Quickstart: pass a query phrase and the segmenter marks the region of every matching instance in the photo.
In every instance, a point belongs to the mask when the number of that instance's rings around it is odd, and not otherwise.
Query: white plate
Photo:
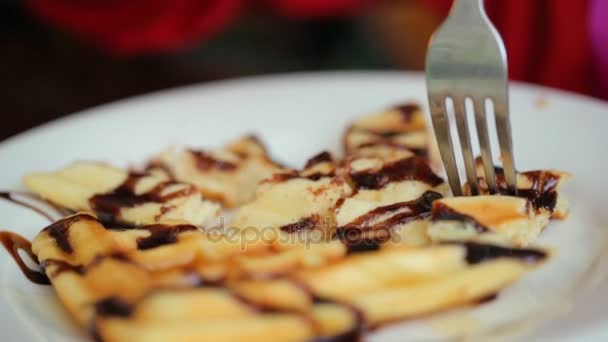
[[[76,159],[103,160],[119,165],[139,162],[170,144],[185,144],[197,146],[220,146],[228,140],[246,132],[258,132],[278,160],[300,167],[306,158],[325,148],[338,152],[341,134],[348,121],[358,116],[411,98],[425,104],[424,82],[421,74],[388,73],[331,73],[301,74],[239,80],[175,89],[103,106],[38,127],[0,144],[0,189],[21,189],[20,178],[25,172],[58,168]],[[527,85],[513,84],[511,103],[517,169],[554,168],[571,172],[576,176],[566,191],[572,203],[571,217],[565,222],[553,222],[540,239],[540,244],[556,248],[556,258],[499,294],[498,300],[475,308],[457,310],[427,318],[392,326],[373,332],[373,340],[416,340],[467,334],[503,335],[513,336],[524,331],[538,339],[607,339],[608,329],[604,324],[608,316],[608,295],[608,283],[601,283],[595,292],[581,292],[597,278],[601,251],[608,236],[603,228],[608,218],[603,195],[608,193],[608,164],[605,154],[607,150],[608,104],[585,97]],[[0,341],[27,341],[38,340],[61,341],[86,339],[85,334],[72,323],[54,296],[51,288],[30,284],[5,253],[0,251]],[[17,231],[31,239],[47,222],[29,211],[1,201],[0,206],[1,229]]]

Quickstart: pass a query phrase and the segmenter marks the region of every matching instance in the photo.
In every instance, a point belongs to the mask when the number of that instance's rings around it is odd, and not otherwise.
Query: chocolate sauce
[[[389,138],[389,139],[399,135],[404,134],[403,132],[395,131],[383,131],[381,132],[374,132],[374,134],[379,136],[383,138]],[[373,143],[367,143],[359,145],[359,147],[367,147],[377,145]]]
[[[333,159],[330,153],[326,151],[324,151],[320,153],[309,159],[306,163],[304,168],[306,169],[321,163],[328,162],[333,162]]]
[[[342,240],[347,248],[347,254],[352,254],[370,252],[376,251],[380,249],[382,245],[387,239],[377,239],[365,237],[366,238],[356,239]]]
[[[130,317],[133,311],[133,307],[120,298],[115,296],[112,296],[98,301],[94,304],[95,312],[98,316],[102,316],[121,317],[125,318]]]
[[[516,196],[525,198],[528,200],[534,209],[546,209],[550,211],[554,211],[557,201],[557,186],[560,180],[560,176],[549,171],[539,170],[534,171],[529,171],[521,173],[521,175],[526,177],[532,182],[532,186],[528,189],[524,189],[518,188]],[[500,167],[494,167],[496,176],[497,188],[500,193],[507,195],[509,195],[508,189],[504,175],[504,169]],[[477,163],[481,163],[481,161],[478,157]]]
[[[437,203],[433,208],[432,213],[432,217],[433,221],[460,221],[470,225],[475,228],[476,232],[483,233],[490,230],[478,221],[474,218],[468,215],[463,214],[456,211],[450,207],[442,203]]]
[[[427,149],[425,148],[420,148],[406,147],[407,149],[416,155],[422,158],[428,159],[429,155],[429,153]]]
[[[441,194],[433,191],[426,191],[416,199],[411,201],[400,202],[375,208],[365,214],[358,217],[342,229],[374,229],[375,226],[383,226],[389,228],[397,224],[402,224],[415,219],[426,217],[431,214],[432,204],[434,201],[443,197]],[[369,224],[380,217],[391,213],[400,211],[405,208],[410,210],[390,217],[386,220],[382,221],[371,226]]]
[[[470,264],[477,264],[482,262],[499,258],[515,258],[527,262],[534,263],[543,260],[548,257],[547,253],[541,250],[521,248],[509,248],[495,245],[475,243],[473,242],[466,242],[461,244],[466,248],[466,261]]]
[[[278,183],[281,182],[287,181],[292,179],[301,178],[301,177],[297,171],[293,170],[288,170],[290,171],[286,171],[278,173],[273,174],[271,178],[270,177],[270,181]]]
[[[112,296],[100,300],[94,303],[94,309],[97,317],[112,317],[129,318],[133,313],[134,307],[122,299],[116,296]],[[90,334],[94,341],[99,342],[103,342],[104,340],[100,332],[96,323],[95,317],[93,317],[89,323],[88,329]]]
[[[127,318],[131,316],[134,310],[134,307],[117,296],[112,296],[100,300],[93,304],[96,316],[101,317],[116,317]],[[94,316],[89,323],[88,329],[90,334],[94,341],[101,342],[104,340],[98,328]]]
[[[402,115],[403,121],[407,122],[411,122],[413,118],[414,114],[420,110],[420,106],[413,104],[404,104],[395,107],[400,113]]]
[[[177,237],[180,233],[188,231],[193,231],[197,230],[197,227],[192,225],[182,224],[173,226],[160,224],[155,225],[150,225],[138,228],[141,230],[146,230],[150,232],[150,236],[143,238],[137,238],[137,246],[139,250],[145,250],[155,248],[164,245],[171,244],[177,242]]]
[[[527,198],[534,209],[546,209],[550,211],[554,210],[557,203],[557,191],[539,192],[532,189],[518,189],[518,196]]]
[[[317,225],[317,219],[316,221],[314,217],[308,217],[294,223],[285,225],[280,227],[279,229],[287,233],[295,233],[304,230],[310,230],[314,229]]]
[[[67,261],[55,259],[49,259],[45,260],[41,263],[41,267],[45,272],[48,275],[53,278],[64,272],[71,272],[76,273],[80,275],[85,275],[89,270],[94,268],[100,264],[105,260],[111,259],[122,262],[129,263],[131,262],[126,255],[120,252],[116,252],[108,255],[97,255],[91,262],[86,265],[74,265],[67,262]],[[48,270],[50,266],[55,266],[55,267],[50,275]]]
[[[58,247],[62,250],[67,253],[72,253],[73,249],[70,243],[69,238],[69,230],[72,225],[77,222],[82,220],[86,220],[97,221],[96,218],[88,214],[82,213],[62,219],[48,226],[42,230],[46,232],[55,240]]]
[[[336,174],[332,171],[333,172],[325,173],[319,172],[311,174],[300,178],[305,178],[311,180],[316,181],[322,178],[327,177],[334,177],[335,175]]]
[[[106,229],[111,230],[125,230],[132,229],[137,227],[136,225],[123,222],[118,219],[120,219],[113,214],[102,212],[97,212],[98,220]]]
[[[19,200],[14,197],[15,193],[11,192],[0,192],[0,198],[2,198],[9,201],[32,210],[37,213],[44,217],[51,222],[55,221],[51,214],[47,213],[39,208],[38,208],[27,203]]]
[[[11,256],[28,280],[34,283],[44,285],[49,285],[50,281],[46,275],[42,271],[29,268],[18,253],[18,249],[25,251],[32,260],[38,263],[38,259],[31,249],[31,242],[16,233],[1,231],[0,234],[0,241],[4,247]]]
[[[376,208],[363,215],[360,216],[345,226],[336,228],[335,237],[341,240],[346,246],[349,253],[354,253],[372,251],[379,249],[382,243],[386,242],[391,237],[391,230],[394,226],[425,218],[430,216],[433,201],[442,198],[441,194],[431,191],[427,191],[418,198],[412,201],[400,202]],[[398,213],[378,222],[373,223],[380,217],[393,213],[394,212]],[[400,212],[405,208],[409,209],[408,211]]]
[[[345,197],[341,197],[343,198],[339,198],[335,205],[335,209],[338,209],[342,207],[346,199]]]
[[[476,304],[480,304],[479,305],[488,303],[493,301],[497,299],[498,295],[498,293],[494,293],[481,298],[476,301]]]
[[[188,150],[193,157],[197,168],[202,171],[208,171],[212,169],[226,171],[230,171],[236,169],[237,165],[233,163],[227,161],[223,161],[215,158],[206,152],[198,150]]]
[[[316,181],[324,177],[334,177],[335,175],[334,171],[327,173],[318,172],[305,176],[298,172],[294,170],[282,172],[280,173],[276,173],[272,175],[271,181],[276,183],[288,181],[292,179],[308,179],[314,181]]]
[[[560,178],[559,176],[549,171],[531,171],[522,173],[522,174],[534,183],[530,189],[518,189],[518,196],[527,198],[535,209],[539,209],[544,208],[548,210],[553,211],[557,202],[557,193],[556,189]]]
[[[194,192],[194,187],[188,186],[181,190],[172,192],[168,194],[162,194],[165,189],[169,186],[182,183],[171,181],[161,182],[147,192],[142,194],[135,194],[135,188],[140,179],[147,176],[146,174],[130,173],[127,179],[118,187],[109,193],[95,195],[89,199],[91,207],[97,212],[101,214],[106,214],[112,216],[117,216],[122,208],[127,208],[151,202],[162,203],[177,197],[186,196]]]
[[[390,228],[384,227],[373,229],[369,227],[358,227],[349,226],[345,227],[340,227],[334,232],[334,237],[340,240],[344,244],[347,249],[347,254],[367,252],[379,250],[382,244],[390,238],[391,234]]]
[[[381,169],[376,171],[370,170],[352,173],[350,175],[353,182],[359,189],[380,189],[392,182],[410,180],[415,180],[424,182],[432,186],[436,186],[444,182],[441,178],[433,173],[425,160],[417,156],[413,156],[408,158],[402,159],[392,163],[384,165]]]
[[[73,265],[63,260],[52,259],[48,259],[41,263],[41,267],[47,275],[53,278],[64,272],[71,272],[76,273],[80,275],[84,275],[88,269],[82,265]],[[55,266],[53,271],[50,275],[48,269],[51,265]]]

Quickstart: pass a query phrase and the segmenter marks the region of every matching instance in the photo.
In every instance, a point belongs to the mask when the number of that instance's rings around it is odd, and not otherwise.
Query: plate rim
[[[0,141],[0,149],[18,142],[45,129],[71,121],[85,120],[90,116],[106,115],[104,111],[113,111],[112,107],[131,106],[140,102],[148,102],[152,99],[157,99],[163,97],[184,96],[192,92],[199,92],[220,91],[224,88],[239,87],[246,87],[256,83],[275,83],[300,81],[304,79],[333,78],[334,80],[344,78],[384,78],[388,77],[420,79],[424,79],[424,72],[420,71],[372,70],[363,70],[359,71],[307,71],[248,76],[205,82],[200,82],[167,88],[130,96],[107,102],[63,115],[57,118],[38,124],[4,139]],[[560,97],[566,97],[576,101],[581,101],[590,105],[604,107],[608,110],[608,101],[587,95],[556,88],[519,81],[510,80],[510,90],[530,92],[537,92],[543,94],[553,94]]]

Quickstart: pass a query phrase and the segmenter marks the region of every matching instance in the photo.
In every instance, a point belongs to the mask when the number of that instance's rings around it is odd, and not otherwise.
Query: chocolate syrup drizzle
[[[208,171],[212,169],[225,171],[229,171],[233,170],[237,168],[237,164],[231,162],[219,160],[220,159],[215,158],[208,153],[204,151],[191,149],[189,152],[193,157],[197,168],[202,171]]]
[[[482,262],[499,258],[510,258],[519,259],[523,261],[532,263],[544,260],[548,257],[547,253],[541,250],[521,248],[511,248],[494,245],[471,242],[466,242],[462,243],[454,243],[456,244],[464,246],[466,250],[466,259],[467,263],[474,265]],[[453,243],[445,243],[448,244],[455,244]]]
[[[559,176],[549,171],[530,171],[522,173],[522,175],[526,176],[533,184],[530,189],[518,189],[518,196],[527,198],[535,209],[539,209],[544,208],[548,210],[553,211],[557,202],[557,193],[556,189],[560,178]]]
[[[316,220],[314,216],[312,217],[305,218],[297,222],[290,224],[285,225],[280,227],[279,229],[287,233],[294,233],[305,230],[310,230],[314,229],[317,225],[317,218]]]
[[[406,223],[412,220],[426,217],[430,214],[432,207],[434,201],[443,197],[441,194],[433,191],[426,191],[416,199],[411,201],[393,203],[393,204],[378,207],[358,217],[343,227],[337,229],[373,229],[378,225],[391,227],[398,224]],[[370,226],[370,223],[385,215],[400,211],[405,208],[409,209],[409,211],[400,213],[392,216],[385,220]]]
[[[98,301],[94,304],[95,312],[98,316],[108,316],[121,317],[125,318],[131,316],[133,311],[133,307],[128,303],[127,303],[120,298],[116,296],[111,296]]]
[[[420,110],[420,108],[418,105],[410,103],[406,103],[406,104],[399,105],[395,107],[400,113],[402,116],[403,121],[407,122],[411,122],[413,118],[414,114]]]
[[[0,240],[3,246],[11,256],[27,279],[34,283],[44,285],[49,285],[50,281],[43,270],[34,270],[28,267],[17,251],[21,249],[26,252],[35,263],[39,264],[38,260],[31,248],[31,242],[16,233],[2,231],[0,234]],[[29,209],[39,214],[52,222],[54,221],[53,216],[39,208],[14,198],[15,192],[0,192],[0,198],[2,198]],[[47,228],[51,236],[56,239],[59,247],[65,250],[71,250],[67,236],[63,234],[60,226],[55,226],[53,224]],[[57,210],[60,215],[66,214],[64,211],[57,209],[57,207],[47,201],[44,201]],[[64,231],[67,233],[67,229]]]
[[[144,194],[135,195],[135,189],[137,184],[141,178],[148,176],[147,174],[135,173],[130,173],[126,180],[119,186],[110,193],[94,195],[89,200],[91,206],[97,213],[113,216],[118,215],[121,209],[127,207],[132,207],[146,203],[152,202],[159,203],[163,203],[177,197],[187,196],[195,191],[194,187],[188,186],[181,190],[163,195],[163,191],[169,186],[177,184],[183,184],[173,181],[167,181],[161,182]]]
[[[3,198],[8,201],[12,202],[16,204],[34,211],[42,216],[51,222],[55,221],[52,215],[48,213],[47,213],[43,210],[32,205],[17,199],[13,196],[18,193],[14,192],[0,191],[0,198]],[[61,213],[58,209],[57,211]]]
[[[319,164],[327,162],[333,162],[333,159],[331,155],[328,151],[324,151],[314,156],[307,161],[304,168],[307,169],[316,165]]]
[[[402,159],[385,165],[379,170],[368,170],[351,173],[350,175],[353,182],[359,189],[380,189],[392,182],[410,180],[415,180],[423,182],[431,186],[436,186],[443,183],[443,179],[433,173],[431,169],[423,158],[417,156],[413,156],[408,158]]]
[[[139,250],[145,250],[155,248],[164,245],[171,244],[177,242],[178,236],[181,232],[194,231],[199,230],[195,225],[183,224],[173,226],[161,224],[156,224],[137,228],[139,230],[147,230],[151,234],[147,237],[137,239],[137,246]]]
[[[85,213],[74,215],[60,220],[48,226],[42,230],[48,233],[56,242],[58,247],[65,252],[69,254],[73,252],[73,248],[69,240],[69,230],[72,225],[77,222],[82,220],[86,220],[97,221],[95,217]]]
[[[282,182],[287,181],[293,179],[306,179],[316,181],[322,178],[327,177],[335,177],[335,173],[332,171],[327,173],[319,172],[314,173],[309,175],[303,175],[299,172],[294,170],[288,171],[281,171],[283,172],[273,174],[270,180],[274,182]]]
[[[520,173],[520,175],[524,176],[532,182],[532,186],[528,189],[518,188],[517,196],[522,197],[527,199],[534,209],[546,209],[550,211],[554,211],[557,201],[557,186],[561,177],[551,171],[537,170]],[[504,169],[500,167],[494,167],[496,176],[497,189],[502,194],[509,195],[508,189],[504,175]],[[477,163],[481,163],[481,161],[478,157]]]
[[[20,249],[27,253],[30,258],[38,264],[38,260],[36,256],[32,251],[31,246],[31,242],[16,233],[1,231],[0,234],[0,241],[4,247],[11,256],[27,279],[36,284],[49,285],[51,280],[42,272],[38,270],[34,270],[27,266],[26,264],[18,253]]]
[[[72,272],[81,275],[85,275],[90,270],[96,267],[104,261],[109,259],[126,263],[132,263],[133,265],[137,265],[130,260],[127,255],[126,255],[121,252],[115,252],[107,255],[97,255],[92,261],[85,265],[73,264],[68,263],[67,261],[55,259],[46,259],[41,263],[41,267],[46,274],[53,278],[64,272]],[[52,265],[55,267],[50,275],[48,269]]]
[[[335,237],[339,239],[347,246],[349,253],[372,251],[379,249],[381,244],[389,239],[391,234],[391,230],[394,226],[429,217],[431,213],[432,203],[436,200],[442,198],[442,195],[433,191],[427,191],[418,198],[412,201],[400,202],[376,208],[357,218],[343,227],[338,227],[335,233]],[[377,219],[383,216],[395,212],[399,212],[384,220],[374,223]],[[401,212],[406,207],[407,211]]]
[[[461,221],[473,227],[479,233],[483,233],[489,231],[489,229],[474,218],[468,215],[461,213],[442,203],[438,203],[433,207],[432,214],[432,221]]]
[[[477,300],[475,304],[481,305],[484,304],[491,302],[497,299],[498,297],[498,293],[494,293],[494,294],[489,295],[481,298]]]
[[[39,264],[44,273],[53,278],[64,272],[71,272],[76,273],[80,275],[85,275],[88,270],[92,265],[96,265],[98,263],[92,262],[86,267],[82,265],[74,265],[67,262],[67,261],[55,259],[48,259]],[[51,265],[55,267],[52,273],[49,274],[49,270],[48,270]]]

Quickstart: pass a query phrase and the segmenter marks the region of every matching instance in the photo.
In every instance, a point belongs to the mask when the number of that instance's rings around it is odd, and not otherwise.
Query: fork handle
[[[461,15],[465,13],[469,15],[474,14],[480,14],[485,17],[485,9],[483,5],[483,0],[455,0],[452,6],[450,14],[452,15],[458,13]]]

